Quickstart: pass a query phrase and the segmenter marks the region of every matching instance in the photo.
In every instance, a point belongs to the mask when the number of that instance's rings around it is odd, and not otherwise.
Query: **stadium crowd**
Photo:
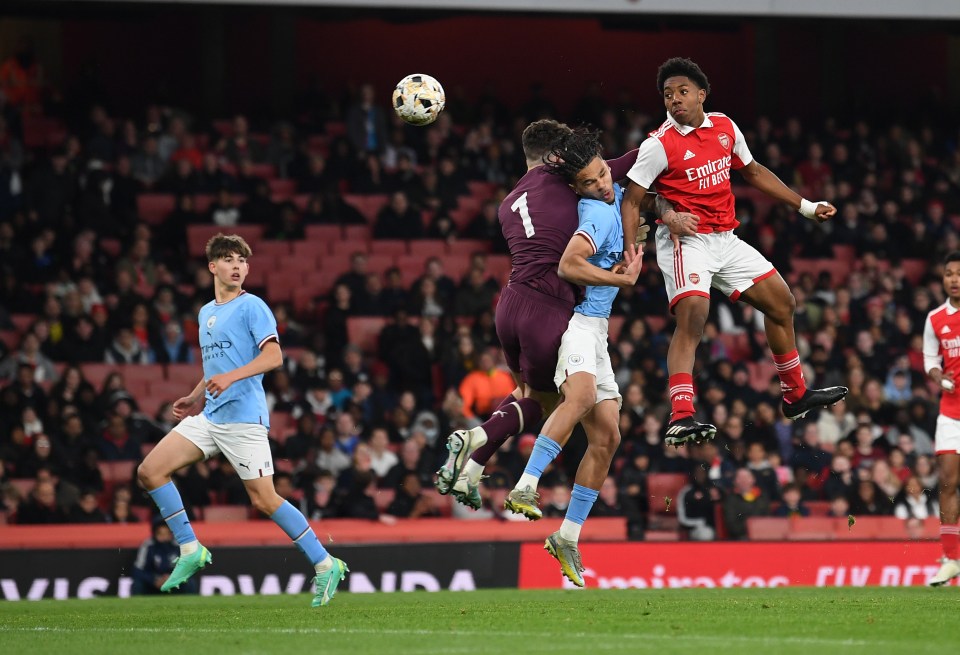
[[[535,89],[523,107],[506,107],[492,92],[470,102],[454,94],[437,123],[424,129],[404,126],[369,85],[351,97],[307,97],[295,120],[251,126],[246,116],[211,123],[176,109],[152,105],[139,117],[116,116],[97,102],[47,106],[61,138],[30,136],[37,118],[8,103],[0,116],[0,341],[0,513],[15,524],[144,520],[153,506],[134,485],[104,482],[102,462],[137,460],[173,426],[172,395],[147,416],[119,372],[95,386],[86,380],[85,364],[196,365],[196,310],[212,298],[212,282],[203,260],[189,255],[187,233],[190,225],[265,226],[263,242],[304,240],[309,225],[365,225],[369,220],[343,197],[387,195],[372,225],[372,240],[480,240],[490,255],[506,253],[496,214],[498,201],[525,170],[518,135],[530,119],[559,114]],[[729,538],[745,538],[747,516],[808,514],[811,501],[827,507],[831,515],[936,516],[936,468],[932,444],[938,399],[922,373],[921,336],[926,312],[944,301],[936,262],[960,246],[960,153],[953,134],[898,125],[780,122],[763,117],[741,127],[755,156],[780,178],[838,206],[838,218],[823,227],[744,192],[738,198],[739,234],[762,251],[791,282],[797,301],[797,330],[808,381],[850,386],[848,401],[793,424],[779,415],[780,389],[763,342],[761,318],[750,307],[716,298],[694,371],[702,417],[721,428],[716,441],[704,445],[665,450],[661,444],[666,411],[666,349],[672,331],[662,281],[651,256],[636,288],[619,294],[614,311],[623,325],[609,346],[624,400],[621,418],[622,445],[593,515],[627,516],[632,538],[643,538],[649,509],[648,476],[654,473],[686,473],[688,482],[676,500],[682,530],[696,540],[716,538],[718,515]],[[484,252],[474,254],[463,278],[446,274],[440,257],[424,257],[422,275],[410,285],[395,267],[378,274],[366,270],[368,244],[346,239],[336,247],[354,255],[326,294],[301,307],[273,300],[254,284],[275,311],[287,362],[264,380],[272,413],[277,490],[311,518],[345,517],[385,520],[438,514],[432,483],[449,430],[478,424],[513,386],[498,351],[492,313],[501,280],[490,276]],[[629,96],[609,102],[590,86],[567,120],[602,127],[606,152],[618,154],[635,147],[662,117],[637,111]],[[175,482],[195,516],[211,505],[249,502],[226,460],[216,459],[179,472]],[[521,473],[536,435],[515,437],[488,467],[480,513],[453,507],[454,517],[503,516],[499,501]],[[583,440],[575,440],[543,482],[547,516],[563,516]],[[138,196],[146,192],[176,196],[175,208],[157,225],[140,220]],[[351,340],[349,318],[378,315],[387,319],[373,350]],[[462,200],[478,181],[490,191],[464,215]],[[307,201],[275,192],[277,179]],[[207,210],[196,211],[195,197],[214,196]]]

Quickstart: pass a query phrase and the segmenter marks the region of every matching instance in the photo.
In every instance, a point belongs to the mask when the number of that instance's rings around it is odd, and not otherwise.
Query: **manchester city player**
[[[608,320],[618,289],[635,285],[641,269],[642,255],[631,246],[623,253],[623,234],[620,207],[623,190],[612,180],[610,168],[600,155],[599,133],[578,128],[551,153],[546,162],[547,171],[564,177],[581,198],[578,204],[579,226],[567,245],[559,264],[559,276],[567,282],[587,287],[584,300],[576,306],[562,339],[553,381],[564,398],[543,427],[523,475],[505,502],[505,508],[533,519],[540,518],[536,488],[543,470],[558,455],[577,422],[582,422],[587,435],[588,446],[577,472],[571,500],[561,529],[546,539],[545,547],[560,563],[563,574],[577,586],[584,586],[578,542],[581,527],[594,504],[620,442],[619,413],[622,400],[608,354]]]
[[[275,318],[265,302],[241,289],[249,269],[250,247],[240,236],[217,234],[206,245],[208,267],[214,279],[215,299],[199,311],[199,338],[203,362],[203,378],[189,395],[177,400],[172,409],[179,422],[147,456],[138,469],[138,483],[148,491],[180,546],[180,557],[172,573],[160,589],[165,592],[176,588],[213,561],[209,550],[198,542],[171,477],[174,471],[222,452],[241,478],[253,506],[277,523],[314,566],[316,591],[313,607],[328,605],[348,569],[344,562],[328,554],[300,511],[276,493],[273,481],[273,463],[268,441],[269,416],[262,384],[263,374],[283,364]],[[203,413],[188,417],[189,410],[202,403]]]

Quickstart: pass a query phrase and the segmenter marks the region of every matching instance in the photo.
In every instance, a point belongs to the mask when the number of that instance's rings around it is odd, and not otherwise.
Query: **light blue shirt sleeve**
[[[260,299],[256,297],[255,302],[251,302],[247,304],[247,321],[251,335],[257,346],[261,348],[270,337],[275,337],[279,343],[277,326],[275,318],[268,306]]]
[[[586,236],[592,243],[594,254],[603,249],[611,237],[614,226],[611,219],[612,215],[608,206],[601,201],[591,200],[581,200],[578,205],[580,221],[577,233]]]

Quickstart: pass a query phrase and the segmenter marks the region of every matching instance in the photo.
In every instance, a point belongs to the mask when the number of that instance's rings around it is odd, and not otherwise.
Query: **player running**
[[[924,366],[929,377],[941,387],[940,413],[937,420],[935,439],[935,449],[939,471],[940,537],[943,553],[940,570],[927,582],[931,586],[941,586],[960,575],[960,553],[958,547],[960,504],[957,494],[957,487],[960,480],[960,396],[955,387],[960,369],[960,252],[952,252],[944,259],[943,284],[948,301],[928,313],[924,327],[923,344]]]
[[[694,420],[693,370],[696,351],[709,313],[709,288],[715,287],[735,301],[741,298],[764,314],[766,335],[781,383],[783,395],[782,410],[787,419],[797,420],[814,408],[831,405],[846,396],[848,388],[840,386],[809,390],[804,381],[793,325],[796,302],[782,276],[756,249],[739,239],[732,231],[738,226],[730,184],[730,169],[738,169],[749,184],[818,222],[825,222],[837,212],[828,202],[813,203],[799,196],[766,168],[755,161],[734,121],[720,113],[704,113],[703,104],[710,90],[706,74],[690,59],[672,58],[659,67],[657,85],[667,111],[667,121],[641,144],[636,162],[627,175],[631,182],[625,193],[622,210],[626,243],[633,243],[640,219],[640,205],[652,185],[677,211],[664,213],[656,235],[657,258],[677,325],[668,350],[669,390],[672,416],[667,427],[665,443],[672,446],[713,437],[717,427]]]
[[[559,453],[578,422],[583,422],[589,444],[577,470],[570,503],[560,530],[547,538],[545,547],[560,563],[563,574],[577,586],[584,586],[578,542],[581,528],[598,496],[620,442],[619,413],[622,400],[608,354],[608,320],[618,289],[635,285],[641,269],[642,256],[630,241],[625,252],[620,207],[623,190],[611,177],[610,168],[600,156],[599,132],[580,129],[576,131],[551,153],[546,166],[547,172],[562,176],[581,198],[578,204],[579,227],[568,243],[559,264],[559,278],[586,287],[585,299],[577,305],[565,331],[555,365],[554,383],[564,398],[550,416],[536,442],[523,474],[505,501],[505,508],[535,520],[542,516],[535,491],[543,471]]]
[[[452,493],[457,501],[476,509],[480,508],[479,481],[485,464],[509,437],[539,423],[544,412],[550,413],[559,399],[553,379],[560,342],[577,301],[579,289],[558,277],[557,268],[566,246],[578,226],[576,195],[562,178],[548,173],[543,166],[545,157],[561,139],[572,134],[568,126],[553,120],[539,120],[528,125],[521,136],[528,171],[501,204],[498,212],[501,225],[512,259],[512,271],[507,285],[502,290],[496,312],[496,329],[508,365],[517,383],[517,389],[500,404],[485,423],[470,430],[457,430],[448,437],[449,457],[438,472],[436,487],[441,494]],[[609,163],[613,179],[622,179],[637,157],[635,150]]]
[[[143,460],[137,471],[139,485],[148,491],[180,546],[180,559],[160,591],[172,591],[213,561],[209,550],[200,544],[186,515],[180,495],[170,478],[174,471],[222,452],[243,481],[252,505],[276,522],[314,566],[316,591],[312,606],[326,606],[349,570],[344,562],[328,554],[300,511],[276,493],[273,482],[273,464],[268,440],[269,418],[262,382],[263,374],[282,365],[282,355],[275,318],[265,302],[241,289],[249,269],[250,246],[239,236],[218,234],[206,244],[208,268],[214,278],[215,299],[199,310],[199,341],[203,356],[203,377],[192,392],[174,403],[174,415],[180,421]],[[202,414],[187,417],[188,410],[205,400]]]

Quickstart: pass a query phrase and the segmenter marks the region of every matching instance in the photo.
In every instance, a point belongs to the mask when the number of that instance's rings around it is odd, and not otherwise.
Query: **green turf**
[[[954,621],[958,589],[901,588],[728,590],[482,591],[472,592],[340,594],[328,608],[311,609],[309,596],[160,597],[74,601],[7,602],[0,605],[0,652],[7,654],[202,654],[375,654],[574,653],[702,653],[711,655],[755,653],[821,655],[836,653],[911,654],[954,652],[957,632]]]

